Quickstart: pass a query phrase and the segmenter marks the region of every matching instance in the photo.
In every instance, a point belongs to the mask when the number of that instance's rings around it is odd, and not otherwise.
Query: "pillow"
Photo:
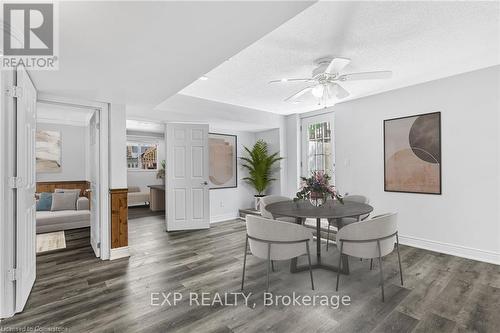
[[[78,196],[79,193],[75,192],[55,192],[52,196],[52,202],[51,211],[70,210],[76,210],[76,203]]]
[[[53,193],[47,192],[43,192],[39,194],[39,199],[37,200],[36,209],[38,211],[49,211],[51,210],[52,202],[52,197]]]
[[[81,192],[81,190],[79,189],[59,189],[57,188],[53,191],[56,193],[62,193],[77,192],[79,196]]]

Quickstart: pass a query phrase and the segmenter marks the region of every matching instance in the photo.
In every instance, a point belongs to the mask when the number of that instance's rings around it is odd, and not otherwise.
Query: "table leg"
[[[319,218],[317,218],[316,223],[317,221],[317,226],[316,230],[317,234],[317,263],[320,264],[321,262],[321,219]]]

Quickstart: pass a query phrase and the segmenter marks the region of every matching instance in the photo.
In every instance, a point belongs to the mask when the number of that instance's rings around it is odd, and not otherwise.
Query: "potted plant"
[[[344,203],[342,197],[338,194],[335,186],[330,184],[331,177],[327,174],[322,171],[314,171],[310,178],[301,177],[301,187],[294,200],[295,201],[308,199],[314,206],[322,206],[330,196],[332,199],[336,198],[340,203]]]
[[[165,184],[165,172],[166,164],[165,160],[162,160],[160,164],[161,165],[160,169],[158,169],[156,176],[157,179],[162,179],[162,182],[164,186]]]
[[[278,156],[279,152],[271,154],[269,153],[268,144],[263,140],[258,140],[251,149],[244,147],[245,150],[249,156],[239,158],[242,160],[242,166],[248,170],[248,177],[242,178],[256,190],[257,194],[255,196],[255,209],[259,211],[260,198],[265,197],[265,192],[272,182],[276,180],[276,179],[272,177],[274,172],[276,171],[276,163],[283,159],[282,157]]]

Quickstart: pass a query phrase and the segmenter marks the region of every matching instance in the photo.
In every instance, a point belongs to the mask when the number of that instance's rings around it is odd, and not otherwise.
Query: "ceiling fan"
[[[312,84],[289,96],[283,101],[293,101],[298,102],[300,97],[304,96],[307,93],[311,93],[315,97],[325,101],[334,96],[341,99],[349,96],[349,92],[341,86],[339,82],[360,80],[385,79],[392,77],[392,72],[387,70],[383,71],[364,72],[340,74],[341,70],[352,61],[347,58],[339,58],[326,57],[315,60],[317,66],[312,72],[312,78],[287,78],[269,81],[269,83],[304,82]]]

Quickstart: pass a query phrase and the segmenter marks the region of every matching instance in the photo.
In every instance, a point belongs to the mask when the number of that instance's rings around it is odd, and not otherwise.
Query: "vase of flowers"
[[[322,171],[314,171],[310,178],[301,177],[301,186],[299,192],[296,193],[296,197],[293,201],[304,200],[308,199],[312,205],[317,207],[321,206],[326,202],[329,197],[333,199],[337,199],[339,202],[343,203],[342,197],[339,195],[337,193],[336,187],[330,183],[331,177],[327,174]]]

